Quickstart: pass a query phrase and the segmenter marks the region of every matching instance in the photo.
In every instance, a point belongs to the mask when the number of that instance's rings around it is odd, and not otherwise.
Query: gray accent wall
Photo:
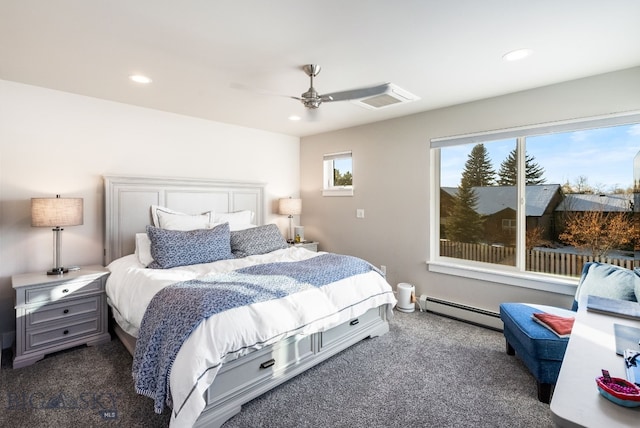
[[[497,312],[499,303],[503,301],[523,301],[569,307],[573,298],[565,293],[544,292],[532,289],[429,272],[426,263],[429,258],[430,186],[430,139],[549,122],[640,110],[640,67],[629,69],[486,99],[376,123],[302,138],[300,149],[302,214],[301,223],[305,228],[305,238],[320,241],[320,249],[359,256],[379,266],[386,265],[388,281],[394,286],[403,281],[415,285],[417,293]],[[322,197],[322,154],[348,150],[353,152],[354,197]],[[356,209],[365,209],[364,219],[356,218]]]

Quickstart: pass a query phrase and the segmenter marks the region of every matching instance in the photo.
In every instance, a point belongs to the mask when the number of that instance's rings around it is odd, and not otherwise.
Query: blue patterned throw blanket
[[[156,413],[162,413],[165,403],[173,408],[169,386],[171,367],[182,344],[201,322],[212,315],[241,306],[281,298],[314,287],[320,287],[345,278],[377,269],[366,261],[355,257],[333,254],[324,254],[303,261],[270,263],[252,266],[223,274],[217,274],[198,280],[191,280],[167,286],[155,295],[149,304],[142,320],[136,345],[132,371],[137,393],[154,399],[154,409]]]

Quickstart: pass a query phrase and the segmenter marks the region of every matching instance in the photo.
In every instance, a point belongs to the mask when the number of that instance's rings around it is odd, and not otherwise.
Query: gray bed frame
[[[327,331],[308,335],[293,336],[223,365],[213,383],[205,393],[206,406],[194,426],[200,427],[219,427],[227,420],[240,411],[242,405],[365,338],[385,334],[389,329],[387,319],[388,304],[370,310],[361,316]],[[151,222],[150,205],[159,205],[187,213],[199,213],[213,209],[217,212],[231,212],[250,209],[256,213],[255,224],[263,224],[265,208],[264,183],[202,179],[127,176],[104,176],[105,198],[105,265],[118,258],[133,253],[135,249],[135,233],[145,232],[145,226]],[[114,322],[114,331],[132,355],[135,348],[135,338],[129,335]]]

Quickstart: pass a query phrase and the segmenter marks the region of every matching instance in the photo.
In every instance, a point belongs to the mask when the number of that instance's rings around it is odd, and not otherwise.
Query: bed
[[[307,250],[288,246],[274,225],[264,224],[264,183],[210,180],[121,176],[105,176],[105,264],[111,272],[107,284],[107,298],[114,321],[114,331],[134,358],[133,370],[137,392],[152,397],[157,412],[167,404],[172,408],[171,426],[197,426],[218,427],[241,410],[243,404],[365,338],[388,333],[388,318],[396,301],[392,289],[375,267],[357,258]],[[176,240],[185,238],[187,251],[193,258],[194,241],[208,249],[201,263],[183,263]],[[171,349],[174,355],[163,355],[158,349]],[[203,230],[198,225],[206,219],[208,226]],[[194,314],[202,310],[204,321]],[[234,252],[229,257],[225,244]],[[210,257],[220,251],[227,255]],[[212,298],[211,287],[217,290]]]

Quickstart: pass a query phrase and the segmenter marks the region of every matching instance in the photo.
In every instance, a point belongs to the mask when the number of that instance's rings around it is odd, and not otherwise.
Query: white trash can
[[[396,307],[399,311],[406,312],[413,312],[415,309],[415,303],[412,302],[413,298],[415,295],[415,288],[413,285],[406,283],[399,283],[397,286],[397,290],[398,302]]]

